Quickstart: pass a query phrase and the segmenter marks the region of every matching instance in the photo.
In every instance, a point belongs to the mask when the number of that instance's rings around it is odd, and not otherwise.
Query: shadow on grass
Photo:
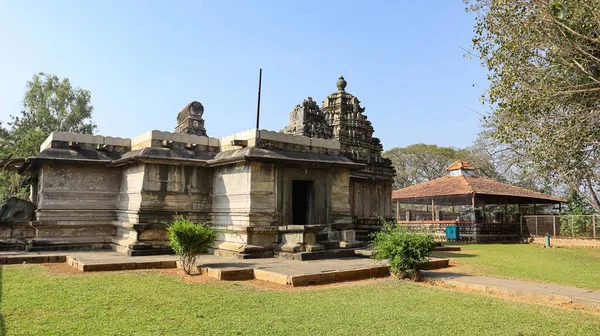
[[[468,258],[477,257],[477,254],[460,253],[454,252],[437,251],[432,253],[433,258],[434,257],[443,258]]]
[[[225,262],[223,263],[198,263],[197,265],[202,268],[203,267],[213,268],[217,269],[230,268],[242,268],[240,269],[254,268],[256,264],[252,263],[239,263],[231,262],[233,263]]]
[[[3,273],[2,275],[3,270],[3,266],[0,266],[0,336],[4,336],[6,333],[6,327],[5,322],[4,315],[2,311],[2,306],[3,300],[2,302],[3,296],[2,298]]]

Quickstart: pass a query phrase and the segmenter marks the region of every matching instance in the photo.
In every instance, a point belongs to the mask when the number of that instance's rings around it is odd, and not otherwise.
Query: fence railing
[[[525,215],[521,217],[520,228],[520,232],[521,236],[542,236],[549,235],[559,237],[586,238],[600,238],[600,214],[592,214],[590,215]]]

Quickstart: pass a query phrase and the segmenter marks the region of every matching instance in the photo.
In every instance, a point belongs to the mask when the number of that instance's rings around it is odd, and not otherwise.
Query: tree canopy
[[[383,156],[392,160],[392,163],[396,170],[395,184],[394,188],[398,189],[435,179],[447,175],[446,168],[456,160],[466,160],[473,164],[483,176],[494,178],[500,178],[492,164],[489,157],[485,156],[483,151],[477,151],[471,148],[463,149],[418,143],[404,147],[397,147],[384,152]]]
[[[10,116],[11,121],[7,123],[8,129],[0,123],[0,155],[6,158],[26,157],[37,155],[41,145],[51,132],[56,131],[71,132],[91,134],[96,130],[96,126],[92,121],[93,106],[91,104],[91,95],[89,91],[79,88],[73,88],[68,78],[61,79],[56,76],[43,73],[38,73],[33,76],[32,80],[27,82],[25,95],[23,100],[20,114]],[[3,171],[0,175],[0,201],[10,196],[25,197],[29,180],[14,173]]]
[[[530,167],[540,175],[559,183],[564,183],[581,194],[596,210],[600,210],[600,202],[597,195],[600,182],[600,111],[598,107],[600,100],[600,2],[585,0],[465,0],[468,10],[476,15],[473,43],[474,49],[489,72],[490,87],[482,98],[494,109],[485,121],[491,128],[493,137],[510,148],[523,165]]]

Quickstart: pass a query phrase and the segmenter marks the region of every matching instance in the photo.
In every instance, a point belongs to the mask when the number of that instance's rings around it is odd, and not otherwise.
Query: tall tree
[[[600,206],[598,194],[600,181],[600,2],[585,0],[465,0],[468,10],[476,14],[474,49],[489,71],[490,88],[484,95],[484,101],[493,107],[493,113],[485,120],[493,127],[493,136],[514,151],[523,165],[531,167],[539,174],[559,183],[563,183],[576,190],[599,212]]]
[[[37,155],[41,145],[51,132],[58,131],[92,134],[96,129],[96,125],[91,121],[93,109],[90,92],[80,88],[73,88],[68,78],[61,79],[56,76],[43,73],[39,73],[33,76],[32,80],[27,82],[25,95],[22,103],[23,108],[18,116],[10,115],[11,120],[8,124],[9,128],[5,128],[0,123],[0,154],[4,157],[25,157]],[[13,196],[24,197],[29,181],[11,172],[3,171],[0,174],[0,200],[4,200],[8,197]]]
[[[489,158],[478,152],[468,149],[461,149],[450,147],[444,147],[419,143],[403,147],[397,147],[384,152],[383,156],[391,159],[396,171],[395,183],[394,187],[397,189],[424,182],[447,175],[446,169],[450,164],[457,160],[465,160],[470,162],[480,171],[478,172],[487,177],[497,178],[498,176]]]

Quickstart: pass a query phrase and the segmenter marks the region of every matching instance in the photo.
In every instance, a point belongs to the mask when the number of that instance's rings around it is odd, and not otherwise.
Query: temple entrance
[[[313,188],[313,181],[301,180],[294,180],[292,186],[292,224],[300,224],[298,225],[312,224],[312,210]]]

